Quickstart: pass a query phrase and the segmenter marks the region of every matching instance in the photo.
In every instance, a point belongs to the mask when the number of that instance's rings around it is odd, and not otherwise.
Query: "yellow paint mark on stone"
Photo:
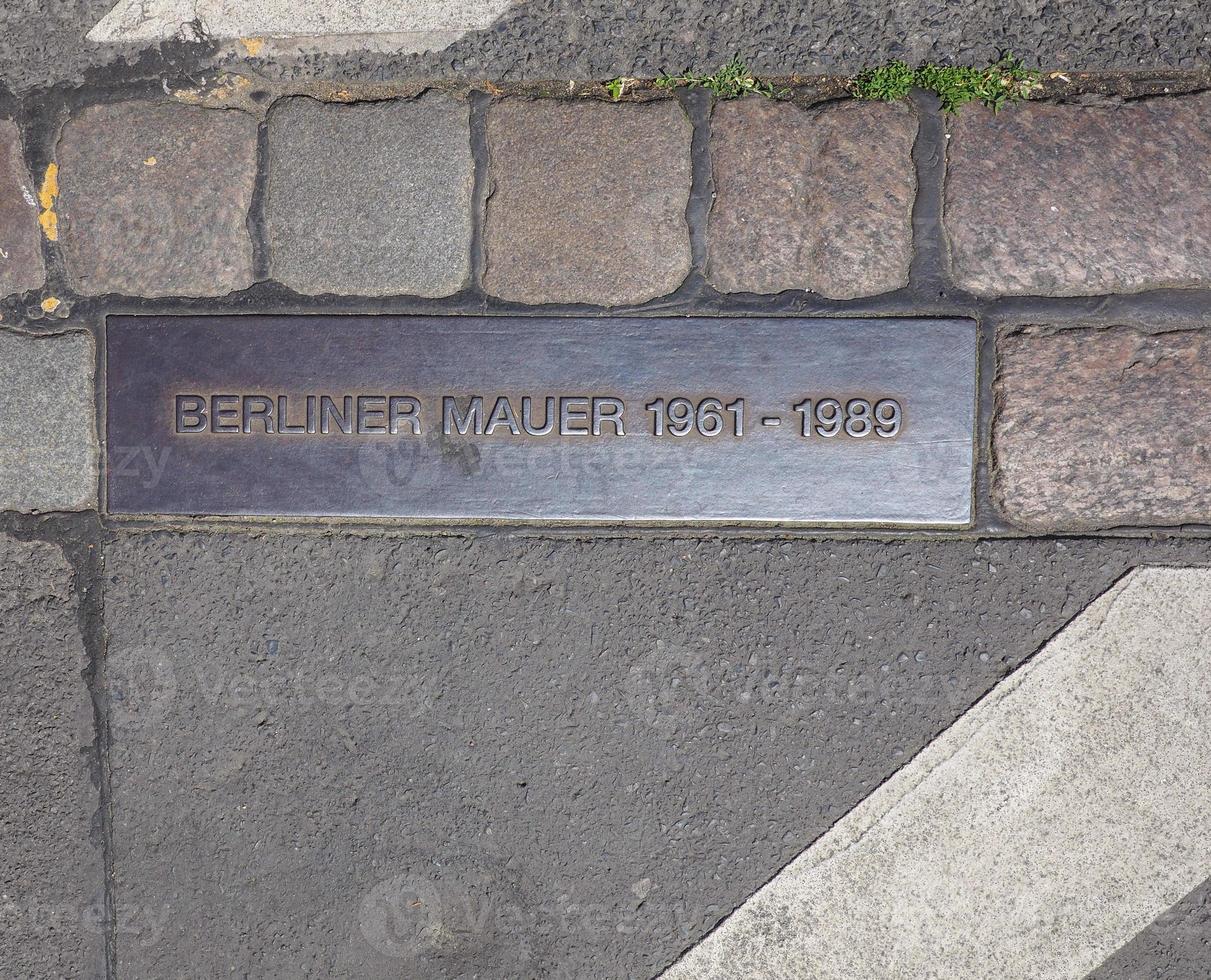
[[[244,48],[249,56],[254,57],[258,55],[265,43],[263,39],[257,38],[240,38],[239,42]]]
[[[243,97],[252,85],[252,81],[244,76],[228,73],[221,73],[213,79],[198,87],[175,89],[170,92],[173,98],[186,104],[219,108],[228,106]]]
[[[58,240],[58,217],[55,211],[51,210],[44,210],[39,215],[38,220],[43,230],[45,236],[48,240],[53,242]]]
[[[39,204],[42,209],[38,217],[39,222],[47,239],[51,241],[58,241],[58,218],[55,208],[56,200],[59,192],[58,171],[58,165],[52,162],[47,166],[38,197]]]
[[[58,165],[53,162],[47,166],[39,194],[39,204],[43,209],[48,210],[53,208],[59,191],[58,176]]]
[[[49,314],[53,313],[61,304],[61,302],[58,298],[52,297],[47,297],[40,304],[43,311]]]
[[[144,161],[145,166],[152,167],[156,166],[157,162],[157,158],[153,155],[148,157]]]

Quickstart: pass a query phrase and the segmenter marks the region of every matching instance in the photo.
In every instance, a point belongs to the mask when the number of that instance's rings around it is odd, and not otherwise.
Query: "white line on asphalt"
[[[489,27],[510,5],[511,0],[362,0],[342,3],[331,0],[122,0],[88,33],[88,39],[95,42],[163,41],[179,35],[183,27],[197,20],[209,36],[216,38],[272,38],[393,35],[402,39],[435,38],[443,47],[471,31]]]
[[[1138,570],[1093,603],[1080,617],[744,904],[663,976],[668,980],[935,978],[942,980],[1078,980],[1211,874],[1211,570]]]

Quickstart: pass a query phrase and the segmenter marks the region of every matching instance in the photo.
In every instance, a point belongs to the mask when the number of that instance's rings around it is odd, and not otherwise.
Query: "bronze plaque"
[[[748,522],[903,525],[965,525],[971,523],[977,339],[974,321],[958,319],[305,316],[113,316],[106,328],[106,509],[115,514],[336,516],[406,518],[429,521]]]

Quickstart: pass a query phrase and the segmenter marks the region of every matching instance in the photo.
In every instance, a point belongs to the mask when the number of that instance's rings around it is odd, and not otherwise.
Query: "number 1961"
[[[882,438],[890,439],[898,434],[902,426],[903,414],[900,402],[891,398],[884,398],[874,403],[864,398],[851,399],[843,403],[834,397],[815,400],[807,399],[792,407],[801,417],[801,435],[807,437],[818,436],[828,438],[844,435],[854,438],[863,438],[872,434]]]
[[[712,397],[704,398],[696,404],[689,399],[677,396],[666,402],[662,397],[647,404],[644,409],[653,415],[653,435],[662,436],[667,432],[676,437],[682,437],[694,432],[707,437],[719,436],[729,430],[732,436],[739,437],[744,434],[744,401],[742,397],[725,405],[721,399]]]

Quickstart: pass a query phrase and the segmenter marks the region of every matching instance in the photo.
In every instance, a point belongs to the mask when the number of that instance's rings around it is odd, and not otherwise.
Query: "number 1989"
[[[887,439],[894,437],[900,432],[904,420],[901,404],[893,398],[885,398],[875,402],[862,398],[855,398],[844,402],[831,398],[807,399],[792,407],[801,417],[801,436],[831,438],[843,435],[853,438],[862,438],[872,435]]]

